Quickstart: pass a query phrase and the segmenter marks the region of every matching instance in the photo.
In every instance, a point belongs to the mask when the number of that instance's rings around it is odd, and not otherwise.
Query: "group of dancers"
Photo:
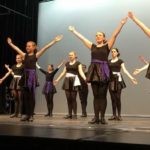
[[[122,120],[121,115],[121,94],[122,90],[126,87],[124,80],[121,74],[121,68],[124,72],[134,84],[138,83],[136,79],[130,74],[126,68],[123,60],[119,58],[120,54],[119,50],[116,48],[112,48],[121,30],[126,23],[129,17],[144,31],[144,33],[150,37],[150,29],[148,28],[138,19],[135,16],[132,12],[128,12],[128,16],[123,19],[122,20],[119,25],[113,33],[109,40],[106,40],[105,34],[102,32],[96,32],[96,45],[87,39],[81,34],[73,26],[69,26],[69,31],[75,35],[91,52],[91,63],[86,73],[85,68],[87,67],[78,61],[76,52],[74,51],[69,52],[69,60],[66,62],[62,61],[55,70],[53,65],[49,63],[47,71],[43,70],[37,62],[38,59],[45,51],[63,38],[63,36],[59,35],[41,49],[37,51],[36,43],[32,41],[28,41],[26,44],[26,54],[21,50],[14,44],[10,38],[7,39],[7,43],[9,44],[11,48],[15,50],[18,54],[16,57],[16,63],[10,69],[8,65],[4,65],[8,71],[0,80],[0,84],[11,74],[13,78],[10,85],[10,88],[15,99],[15,113],[9,117],[16,117],[20,114],[24,116],[21,117],[21,121],[33,121],[33,117],[35,105],[35,90],[38,85],[36,70],[36,66],[45,76],[45,82],[42,93],[44,94],[46,99],[48,112],[45,116],[53,116],[53,98],[56,91],[55,87],[61,79],[65,76],[62,88],[65,92],[66,97],[68,106],[68,113],[65,117],[65,119],[77,119],[77,103],[76,99],[78,91],[80,97],[82,109],[82,117],[87,117],[86,106],[87,108],[88,87],[88,83],[90,83],[92,89],[94,100],[93,99],[94,116],[91,121],[88,122],[91,124],[107,124],[107,121],[105,119],[105,113],[107,105],[107,92],[109,88],[109,90],[112,103],[112,107],[113,115],[109,120]],[[149,63],[145,62],[145,66],[139,69],[137,69],[132,73],[135,75],[148,68],[147,72],[146,77],[150,79],[150,74]],[[55,75],[59,69],[65,63],[63,71],[58,76],[54,81]],[[110,51],[112,53],[112,57],[109,61],[108,59]]]

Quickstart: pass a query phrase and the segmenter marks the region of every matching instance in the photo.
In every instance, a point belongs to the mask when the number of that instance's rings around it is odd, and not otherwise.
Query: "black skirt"
[[[109,80],[109,77],[105,77],[101,71],[102,69],[101,68],[101,64],[91,63],[88,69],[87,76],[87,82],[106,82],[106,84]]]
[[[123,78],[122,76],[122,81],[120,81],[122,82],[118,81],[118,76],[116,75],[112,75],[114,76],[111,76],[109,84],[109,90],[114,91],[122,90],[122,89],[126,88],[126,85],[123,79]]]
[[[74,91],[78,91],[81,90],[81,86],[74,86],[75,78],[76,77],[65,77],[62,88],[64,90]]]
[[[21,88],[19,84],[21,77],[16,77],[12,79],[9,87],[10,90],[20,90]]]
[[[55,87],[52,83],[51,85],[51,88],[47,88],[48,86],[48,82],[45,82],[42,92],[43,94],[47,94],[51,93],[55,94],[57,92]],[[48,90],[47,91],[47,89],[48,89]]]

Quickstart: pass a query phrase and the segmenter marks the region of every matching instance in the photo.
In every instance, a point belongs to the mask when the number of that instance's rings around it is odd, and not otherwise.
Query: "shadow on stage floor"
[[[126,117],[123,118],[123,121],[108,121],[108,125],[89,125],[88,122],[92,117],[84,118],[77,117],[79,118],[76,120],[69,120],[63,119],[63,116],[57,115],[51,118],[49,118],[39,115],[35,115],[33,122],[21,122],[19,118],[11,118],[7,115],[0,115],[0,149],[5,148],[20,148],[21,150],[26,149],[26,150],[33,149],[65,149],[69,150],[74,149],[78,150],[82,149],[94,149],[111,148],[119,149],[123,148],[142,149],[150,149],[150,118]]]

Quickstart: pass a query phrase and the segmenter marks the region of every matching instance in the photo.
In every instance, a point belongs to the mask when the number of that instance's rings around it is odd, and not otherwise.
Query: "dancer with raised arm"
[[[13,114],[10,116],[11,118],[21,116],[22,112],[22,104],[21,91],[21,87],[19,86],[19,82],[21,78],[22,74],[23,76],[24,67],[22,63],[22,59],[21,55],[17,54],[19,55],[16,55],[16,64],[11,67],[11,70],[8,65],[5,65],[5,67],[8,71],[8,73],[6,73],[6,75],[0,80],[4,81],[10,74],[14,77],[13,78],[10,84],[9,89],[11,90],[12,96],[13,96],[15,101],[14,110],[14,114]]]
[[[25,108],[25,117],[20,119],[22,120],[20,121],[33,121],[33,118],[32,118],[34,110],[35,104],[35,89],[37,84],[36,69],[36,62],[39,57],[49,48],[62,39],[62,35],[60,35],[55,38],[49,43],[43,47],[43,48],[36,52],[36,43],[32,41],[28,41],[26,44],[26,53],[21,50],[20,48],[15,45],[14,44],[10,38],[7,39],[8,44],[18,53],[22,56],[23,60],[24,68],[24,72],[22,77],[21,78],[20,83],[19,83],[22,88],[23,86],[23,100]]]
[[[53,83],[54,76],[55,76],[61,66],[63,65],[64,61],[62,62],[58,65],[56,69],[55,70],[53,64],[49,64],[48,67],[47,71],[43,70],[38,64],[36,64],[37,68],[45,75],[46,81],[44,85],[42,93],[46,96],[45,97],[47,103],[47,107],[48,113],[44,116],[47,116],[52,117],[53,115],[53,105],[54,107],[53,100],[54,94],[56,93],[56,89]]]
[[[69,30],[74,34],[82,41],[85,46],[91,50],[91,64],[89,67],[87,75],[87,81],[91,83],[91,85],[94,97],[93,106],[94,104],[94,111],[95,115],[93,119],[88,123],[93,124],[99,124],[99,121],[101,124],[105,124],[107,123],[105,120],[105,114],[107,103],[107,97],[108,85],[110,76],[110,72],[108,64],[108,58],[110,50],[113,46],[117,37],[128,18],[129,17],[127,17],[122,20],[117,28],[114,32],[109,40],[107,41],[104,33],[102,32],[97,32],[96,35],[96,43],[98,44],[94,44],[82,35],[72,26],[69,27]],[[101,111],[101,119],[99,119],[99,114]]]

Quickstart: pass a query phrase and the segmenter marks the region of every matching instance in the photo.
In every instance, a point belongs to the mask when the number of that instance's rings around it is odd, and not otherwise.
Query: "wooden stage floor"
[[[51,146],[51,149],[60,148],[69,149],[90,149],[90,146],[94,147],[101,146],[107,148],[114,148],[118,149],[128,147],[126,148],[139,149],[150,149],[150,118],[138,117],[123,117],[123,121],[106,121],[109,123],[106,125],[101,125],[103,124],[95,125],[89,125],[88,123],[91,119],[91,117],[83,118],[78,117],[78,120],[73,120],[63,119],[63,116],[59,115],[54,115],[54,117],[49,118],[42,115],[35,115],[34,118],[35,118],[33,122],[21,122],[19,118],[10,118],[9,115],[0,115],[0,148],[7,148],[11,147],[25,149],[47,149]]]

